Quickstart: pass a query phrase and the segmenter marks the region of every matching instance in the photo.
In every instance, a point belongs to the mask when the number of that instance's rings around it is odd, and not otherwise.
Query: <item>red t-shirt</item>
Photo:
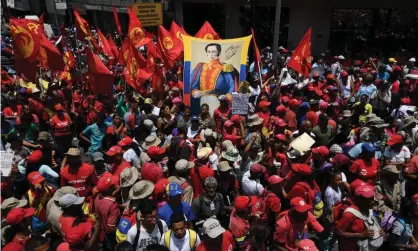
[[[353,162],[349,169],[350,172],[356,175],[361,179],[365,181],[372,181],[377,177],[380,167],[380,165],[377,159],[373,158],[372,157],[372,162],[370,166],[367,166],[363,160],[361,159],[357,159],[357,160]]]
[[[121,172],[125,169],[131,167],[131,165],[128,161],[124,160],[122,160],[122,162],[117,166],[116,167],[114,163],[112,166],[111,173],[116,176],[120,177]]]
[[[314,190],[315,191],[320,191],[319,187],[318,186],[314,180],[313,183],[314,181],[313,189],[308,183],[301,181],[301,182],[297,182],[291,189],[287,195],[287,199],[288,198],[290,202],[290,200],[296,197],[300,197],[304,199],[309,205],[310,202],[313,207],[313,202],[314,198],[310,198],[311,194],[310,191]]]
[[[141,175],[143,180],[147,180],[153,182],[154,184],[161,179],[164,178],[163,171],[161,167],[157,164],[153,162],[148,162],[144,163],[141,169]]]
[[[3,114],[6,116],[20,116],[22,111],[22,107],[21,105],[17,105],[17,111],[12,110],[12,108],[11,107],[7,107],[4,109],[3,110]]]
[[[288,109],[287,108],[286,114],[283,119],[287,122],[289,130],[293,131],[297,129],[297,124],[296,115],[292,110]]]
[[[336,222],[336,230],[341,231],[353,233],[361,233],[365,231],[365,225],[363,221],[352,214],[353,213],[348,212],[344,212],[340,220]],[[341,237],[339,239],[340,243],[339,247],[341,251],[346,251],[357,250],[357,239],[348,239]],[[359,210],[358,206],[352,205],[350,207],[355,208],[353,209]]]
[[[238,246],[239,250],[243,250],[241,249],[244,248],[248,245],[248,241],[246,240],[245,240],[247,235],[248,235],[250,227],[248,220],[245,220],[241,218],[236,215],[236,211],[235,210],[231,212],[229,230],[230,231],[234,239]]]
[[[169,81],[168,85],[170,90],[175,87],[180,88],[178,89],[183,90],[184,86],[182,81],[178,80],[176,83],[172,81]]]
[[[270,115],[270,113],[267,113],[259,112],[257,113],[259,117],[263,119],[263,125],[264,127],[268,127]]]
[[[209,243],[205,240],[202,241],[197,248],[197,251],[232,251],[235,247],[235,243],[232,235],[229,231],[225,231],[222,235],[222,242],[221,247],[218,246],[214,247],[213,245],[209,245]]]
[[[397,81],[393,82],[392,86],[391,93],[394,94],[398,92],[400,88],[400,84],[399,80],[395,80]]]
[[[65,216],[61,215],[59,218],[59,221],[62,235],[65,237],[65,234],[69,231],[73,224],[76,219],[75,217]]]
[[[53,116],[50,120],[50,124],[51,126],[54,130],[54,135],[58,137],[68,135],[71,133],[70,127],[72,122],[68,114],[66,113],[64,113],[64,119],[62,120],[56,115]]]
[[[228,106],[226,110],[223,110],[219,107],[214,110],[214,114],[213,117],[216,122],[217,126],[217,133],[221,133],[221,131],[222,123],[224,123],[227,119],[230,113],[232,108]],[[224,120],[222,121],[222,117]]]
[[[215,177],[215,173],[213,169],[210,167],[202,165],[202,166],[197,167],[193,168],[190,169],[190,174],[192,183],[193,191],[194,189],[193,198],[197,198],[198,197],[204,192],[204,188],[203,185],[207,177],[212,176],[210,177]],[[199,176],[197,173],[195,169],[199,167]]]
[[[111,233],[110,228],[117,226],[121,217],[121,212],[120,212],[118,204],[115,202],[115,198],[111,197],[107,197],[97,196],[94,201],[95,209],[95,213],[100,217],[101,221],[101,226],[102,230],[106,233]]]
[[[242,138],[236,134],[238,134],[238,131],[235,127],[232,132],[232,134],[230,134],[225,131],[222,136],[223,136],[223,140],[230,140],[235,147],[239,147],[241,144]]]
[[[61,187],[66,186],[71,186],[77,189],[78,195],[81,197],[85,197],[89,195],[92,190],[93,186],[97,183],[97,176],[94,167],[91,165],[83,162],[79,169],[74,173],[70,172],[69,165],[66,165],[61,171]]]

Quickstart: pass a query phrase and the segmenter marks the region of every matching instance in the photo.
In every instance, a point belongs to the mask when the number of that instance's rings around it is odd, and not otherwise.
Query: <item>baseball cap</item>
[[[256,204],[257,202],[257,197],[255,196],[237,196],[235,200],[234,206],[237,211],[245,211],[247,208],[252,206]]]
[[[60,198],[66,194],[70,193],[71,194],[77,195],[77,189],[73,187],[69,186],[64,186],[60,188],[55,192],[55,193],[53,197],[54,201],[59,202]]]
[[[266,168],[262,165],[258,163],[254,163],[256,164],[252,164],[250,170],[254,173],[264,173],[266,172]]]
[[[308,239],[300,240],[297,246],[297,251],[319,251],[319,250],[315,245],[315,244],[312,240]]]
[[[48,140],[49,138],[49,133],[45,131],[43,131],[39,133],[38,136],[38,140]]]
[[[114,156],[118,154],[122,154],[123,153],[123,149],[120,146],[116,145],[117,146],[112,146],[106,153],[106,155],[110,156]]]
[[[397,134],[395,135],[394,135],[388,139],[387,144],[387,145],[391,146],[402,143],[404,142],[404,138],[401,135]]]
[[[68,232],[65,235],[64,239],[71,245],[79,245],[86,237],[88,238],[93,226],[91,222],[90,221],[86,221],[81,223],[76,226],[70,228]]]
[[[226,231],[220,224],[218,220],[211,218],[210,218],[206,220],[203,225],[203,233],[211,238],[215,238],[222,234]]]
[[[36,171],[29,173],[28,177],[28,181],[33,185],[36,185],[41,183],[46,180],[45,179],[42,175],[42,174],[37,171]]]
[[[350,158],[344,154],[342,153],[337,153],[334,157],[333,159],[332,157],[332,163],[335,164],[340,164],[345,165],[350,163]]]
[[[188,170],[195,166],[195,163],[193,162],[188,161],[185,159],[181,159],[176,162],[175,167],[176,171],[179,171]]]
[[[304,199],[300,197],[294,197],[290,202],[291,208],[295,210],[300,213],[303,213],[307,211],[312,209],[312,206],[306,203]]]
[[[15,242],[11,242],[9,243],[3,247],[2,248],[1,250],[4,251],[23,251],[25,247],[20,244]]]
[[[200,148],[197,152],[197,157],[199,160],[206,159],[207,159],[212,151],[213,150],[209,147],[204,147]]]
[[[221,95],[218,97],[218,100],[223,101],[229,100],[228,99],[226,95]]]
[[[269,177],[268,182],[271,185],[277,184],[283,181],[284,179],[281,177],[277,175],[273,175]]]
[[[326,77],[326,79],[335,79],[335,75],[331,74],[328,74]]]
[[[153,192],[155,196],[160,197],[167,193],[167,186],[168,186],[170,182],[166,179],[161,179],[157,181],[157,182],[154,186],[154,190]]]
[[[236,114],[232,115],[230,120],[234,123],[238,123],[240,120],[240,116]]]
[[[104,160],[103,155],[101,152],[96,152],[92,155],[93,161],[97,161]]]
[[[364,142],[361,147],[362,151],[368,152],[372,152],[376,151],[376,147],[372,144],[374,143],[368,142]]]
[[[144,100],[144,104],[153,104],[153,100],[151,98],[147,98]]]
[[[118,145],[122,147],[133,144],[133,139],[131,137],[127,136],[128,137],[124,137],[121,141],[119,141]]]
[[[277,108],[276,106],[276,111],[277,113],[286,112],[286,110],[287,110],[285,106],[281,105],[280,104]]]
[[[289,102],[289,106],[299,106],[302,102],[303,101],[299,100],[293,98],[293,100],[292,98]]]
[[[105,172],[100,178],[97,183],[96,188],[99,192],[103,192],[107,190],[113,186],[116,187],[120,186],[119,185],[119,177],[116,175],[112,175],[111,173],[107,172]]]
[[[351,191],[354,193],[357,188],[361,186],[366,184],[363,180],[357,179],[350,183],[350,187],[349,185]]]
[[[274,121],[274,124],[279,127],[286,127],[288,125],[285,120],[284,120],[280,118],[276,118]]]
[[[416,62],[416,59],[415,58],[411,58],[407,61],[412,62]]]
[[[360,196],[366,198],[372,198],[375,194],[374,187],[370,185],[366,184],[362,185],[361,185],[355,189],[355,196]]]
[[[20,223],[24,218],[28,217],[33,216],[35,212],[35,208],[15,208],[11,210],[10,211],[6,217],[6,222],[10,225],[15,225]]]
[[[302,175],[307,176],[311,174],[312,172],[312,171],[309,165],[305,164],[292,164],[291,167],[292,171],[296,173],[298,173]]]
[[[60,207],[65,208],[67,208],[73,205],[79,205],[83,203],[85,199],[85,197],[80,197],[76,195],[68,193],[64,195],[59,199],[59,203]]]
[[[390,63],[396,63],[397,62],[395,58],[389,58],[388,61]]]
[[[258,105],[259,108],[263,108],[268,107],[270,106],[271,102],[265,101],[261,101]]]
[[[147,153],[149,157],[154,157],[164,154],[166,152],[166,148],[156,146],[152,146],[148,149]]]
[[[29,155],[28,159],[28,163],[39,163],[42,159],[42,157],[43,155],[41,150],[36,150],[34,151]]]
[[[320,147],[313,148],[312,151],[313,154],[318,154],[324,157],[327,157],[329,155],[329,151],[327,147],[323,146],[318,146]]]
[[[226,120],[224,124],[225,127],[229,127],[233,125],[233,122],[230,120]]]
[[[183,194],[183,190],[182,190],[181,186],[176,183],[170,183],[167,187],[167,194],[171,197],[178,196],[176,195],[181,195]]]

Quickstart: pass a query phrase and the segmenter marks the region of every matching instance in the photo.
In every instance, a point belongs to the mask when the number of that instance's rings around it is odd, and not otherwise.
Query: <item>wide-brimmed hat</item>
[[[127,168],[122,171],[120,175],[120,181],[121,187],[128,187],[134,185],[137,180],[138,180],[139,176],[138,170],[134,167],[130,167],[132,168]]]
[[[228,161],[222,161],[220,162],[219,162],[217,166],[218,170],[222,172],[226,172],[230,170],[232,170],[232,168],[229,164]]]
[[[69,148],[68,152],[64,154],[66,154],[68,156],[72,156],[77,157],[81,155],[81,153],[79,149],[77,148]]]
[[[158,146],[161,142],[161,140],[157,137],[153,135],[151,135],[147,137],[142,145],[143,148],[147,150],[152,146]]]
[[[129,199],[134,199],[134,200],[138,199],[142,199],[147,197],[153,193],[154,188],[154,184],[150,181],[144,180],[142,180],[134,184],[134,186],[130,189],[129,194]]]
[[[49,140],[49,133],[45,131],[43,131],[39,133],[38,136],[38,140],[45,140],[45,141]]]
[[[345,117],[351,117],[352,115],[352,114],[351,110],[345,110],[342,112],[342,116]]]
[[[154,124],[152,120],[146,119],[145,119],[143,123],[146,128],[148,128],[151,132],[155,132],[157,129]]]
[[[398,168],[394,165],[386,165],[383,169],[382,167],[382,172],[387,173],[399,174],[400,173],[400,169],[399,171]]]
[[[229,161],[234,162],[238,161],[242,159],[239,153],[238,149],[237,149],[234,147],[228,147],[226,151],[222,152],[222,158],[223,158]]]
[[[365,120],[365,124],[371,124],[371,123],[379,121],[382,118],[380,118],[375,114],[371,114],[367,115]]]
[[[414,123],[418,123],[418,119],[417,121],[413,116],[409,116],[409,117],[404,118],[402,122],[403,122],[403,124],[402,129],[407,127]]]
[[[252,115],[248,118],[249,120],[247,124],[250,127],[256,126],[261,124],[263,123],[263,119],[262,119],[257,115],[259,114],[254,114]]]

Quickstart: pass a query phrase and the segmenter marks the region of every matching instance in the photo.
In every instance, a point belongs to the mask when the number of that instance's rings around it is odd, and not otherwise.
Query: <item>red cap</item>
[[[117,144],[122,147],[127,146],[133,144],[133,139],[131,137],[127,136],[128,137],[125,137]]]
[[[287,53],[289,51],[285,48],[284,47],[281,51],[284,53]]]
[[[261,101],[258,105],[259,108],[263,108],[268,107],[270,106],[271,102],[265,101]]]
[[[107,190],[113,186],[116,187],[120,186],[119,185],[119,177],[116,175],[112,175],[111,173],[107,172],[105,172],[100,178],[97,183],[96,187],[97,191],[102,192],[106,191]]]
[[[410,103],[410,100],[407,96],[406,98],[402,98],[401,100],[402,104],[407,105],[411,104]]]
[[[418,193],[412,196],[412,200],[417,206],[418,204]]]
[[[9,243],[0,250],[5,251],[23,251],[25,247],[20,244],[15,242],[11,242]]]
[[[56,104],[54,107],[54,108],[56,111],[60,111],[64,110],[63,106],[60,104]]]
[[[287,108],[285,106],[281,105],[280,105],[276,107],[276,111],[277,113],[286,112]]]
[[[350,183],[350,187],[349,185],[351,191],[354,193],[354,192],[358,187],[366,184],[363,180],[357,179]]]
[[[32,185],[36,185],[41,183],[46,180],[45,179],[38,171],[34,171],[28,174],[28,180]]]
[[[262,173],[266,172],[266,168],[262,165],[257,163],[253,164],[252,163],[250,170],[255,173]]]
[[[277,126],[282,127],[286,127],[288,124],[282,119],[278,118],[274,120],[274,124]]]
[[[257,197],[255,196],[250,196],[252,197],[246,196],[237,196],[235,200],[234,206],[237,212],[238,211],[244,211],[248,208],[256,204],[257,202]]]
[[[319,77],[320,75],[318,73],[314,73],[313,75],[314,79],[315,77]]]
[[[311,174],[312,172],[311,167],[306,164],[292,164],[291,167],[292,171],[296,173],[298,173],[302,175],[307,176]]]
[[[271,185],[277,184],[281,183],[284,179],[281,177],[277,175],[273,175],[269,177],[268,182]]]
[[[236,114],[234,116],[233,114],[230,120],[234,123],[238,123],[240,120],[240,116]]]
[[[156,146],[152,146],[148,149],[147,154],[149,157],[153,157],[161,155],[165,153],[166,152],[166,148],[164,148]]]
[[[314,127],[316,125],[318,121],[318,117],[314,111],[310,111],[306,113],[306,119],[310,121]]]
[[[295,210],[300,213],[303,213],[312,209],[312,206],[306,203],[304,199],[300,197],[294,197],[290,202],[291,207],[294,211]]]
[[[323,96],[323,94],[322,90],[317,89],[316,91],[315,89],[315,94],[318,96]]]
[[[9,225],[14,225],[18,224],[25,218],[31,216],[33,216],[35,212],[35,209],[33,208],[14,208],[7,214],[6,221]]]
[[[76,226],[70,228],[68,232],[66,232],[64,240],[65,239],[70,245],[75,246],[81,244],[85,239],[87,240],[91,238],[92,233],[91,233],[93,225],[90,221],[85,221],[87,222],[83,222]]]
[[[154,189],[154,194],[156,197],[160,197],[167,193],[166,189],[168,185],[170,182],[166,179],[161,179],[155,184]]]
[[[337,154],[336,154],[332,160],[332,163],[335,164],[340,164],[345,165],[350,163],[350,158],[344,154],[339,153]]]
[[[327,102],[322,102],[320,105],[321,108],[323,109],[327,109],[329,107],[329,103]]]
[[[388,139],[387,144],[387,145],[392,146],[396,144],[399,144],[404,142],[404,138],[400,135],[396,134],[397,135],[394,135]]]
[[[300,240],[297,246],[297,251],[319,251],[319,250],[315,245],[315,244],[312,240],[308,239]]]
[[[42,157],[43,155],[41,150],[36,150],[34,151],[29,155],[28,159],[28,163],[39,163],[42,159]]]
[[[332,74],[328,74],[326,77],[326,79],[335,79],[335,76]]]
[[[298,107],[302,102],[302,101],[295,99],[291,99],[289,102],[289,106],[297,106]]]
[[[281,99],[282,103],[288,103],[289,101],[289,97],[287,96],[282,96]]]
[[[345,77],[348,76],[348,72],[343,70],[343,71],[340,72],[341,76]]]
[[[277,140],[283,141],[287,141],[287,139],[285,135],[283,134],[276,134],[275,137]]]
[[[123,153],[123,149],[120,146],[116,145],[117,146],[112,146],[106,153],[106,155],[110,156],[114,156],[118,154],[122,154]]]
[[[324,157],[327,157],[329,155],[329,151],[327,147],[323,146],[319,146],[321,147],[314,148],[312,149],[312,153],[314,154],[318,154]]]
[[[355,196],[360,196],[366,198],[372,198],[375,194],[374,187],[370,185],[366,184],[360,186],[355,189]]]
[[[394,67],[393,68],[394,73],[395,72],[399,72],[402,71],[401,67],[397,65]]]
[[[233,122],[230,120],[226,120],[224,124],[225,127],[229,127],[233,125]]]

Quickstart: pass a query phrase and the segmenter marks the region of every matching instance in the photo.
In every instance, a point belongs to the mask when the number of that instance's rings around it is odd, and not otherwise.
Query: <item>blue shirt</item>
[[[362,152],[362,144],[364,143],[357,143],[348,153],[348,154],[351,158],[356,159],[359,157]],[[375,157],[376,159],[380,159],[382,155],[381,149],[380,151],[378,148],[375,152]],[[378,144],[374,143],[373,143],[375,147],[378,147]]]
[[[378,72],[377,71],[376,78],[376,79],[385,80],[387,81],[387,79],[388,81],[390,76],[388,72],[385,72],[382,74]]]
[[[195,220],[196,217],[193,213],[191,206],[187,203],[183,201],[182,200],[181,205],[175,208],[172,208],[168,203],[163,206],[158,210],[158,214],[159,218],[160,219],[165,221],[170,228],[171,225],[170,218],[173,213],[180,213],[184,214],[185,217],[187,222],[191,222]]]
[[[358,95],[359,100],[363,94],[366,94],[368,97],[369,100],[371,96],[374,92],[376,92],[377,89],[375,85],[374,84],[366,85],[362,84],[364,85],[361,85],[357,95]]]
[[[92,154],[101,150],[103,141],[108,125],[109,124],[105,123],[100,127],[95,123],[86,128],[82,133],[86,136],[90,138],[91,144],[91,146],[89,150],[91,155]]]

